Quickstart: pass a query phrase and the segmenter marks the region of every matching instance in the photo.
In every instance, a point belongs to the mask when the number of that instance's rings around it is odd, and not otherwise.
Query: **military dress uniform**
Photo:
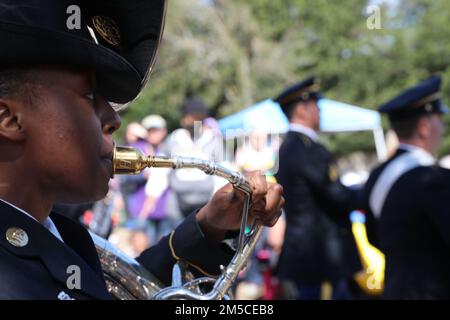
[[[97,252],[88,231],[80,224],[70,219],[53,212],[45,223],[41,224],[25,213],[12,205],[0,199],[0,299],[112,299],[107,290]],[[194,212],[172,233],[161,240],[158,244],[143,252],[137,259],[141,264],[166,285],[170,285],[172,268],[174,263],[179,260],[183,260],[189,264],[193,272],[205,275],[216,275],[220,274],[219,266],[228,264],[233,254],[233,250],[227,245],[213,245],[205,239],[195,219]],[[74,275],[73,266],[79,268],[80,282],[79,288],[73,288],[71,275]],[[45,226],[54,224],[53,229],[49,230]],[[55,235],[52,230],[57,230]]]
[[[385,254],[386,261],[384,299],[450,299],[450,211],[448,203],[450,192],[450,171],[437,165],[433,156],[425,150],[413,145],[401,144],[395,154],[372,172],[364,188],[363,202],[373,231],[369,235],[373,243]],[[387,113],[391,121],[433,113],[443,113],[447,111],[439,99],[440,78],[435,76],[406,91],[380,107],[380,112]]]
[[[299,287],[299,298],[313,299],[320,297],[321,286],[325,282],[336,284],[341,280],[349,277],[359,268],[359,264],[355,244],[350,229],[348,215],[355,204],[356,192],[345,187],[338,181],[333,158],[326,148],[318,141],[316,133],[312,129],[296,124],[290,124],[290,128],[279,150],[279,168],[276,177],[284,189],[286,220],[286,230],[277,272],[281,279],[294,282]],[[276,100],[285,112],[300,100],[316,99],[321,98],[314,78],[310,78],[284,91]]]
[[[166,4],[166,0],[140,1],[116,0],[112,1],[52,0],[0,0],[0,70],[22,66],[53,64],[95,70],[98,92],[115,105],[128,103],[134,99],[145,85],[154,63],[162,32]],[[0,199],[0,299],[110,299],[105,283],[96,249],[88,232],[79,224],[54,212],[41,224],[27,213]],[[205,239],[193,213],[169,236],[165,237],[155,246],[143,252],[137,260],[165,284],[170,284],[172,266],[178,260],[186,261],[194,272],[216,275],[220,273],[219,265],[228,263],[234,250],[226,245],[214,245]],[[79,268],[80,286],[72,277]]]

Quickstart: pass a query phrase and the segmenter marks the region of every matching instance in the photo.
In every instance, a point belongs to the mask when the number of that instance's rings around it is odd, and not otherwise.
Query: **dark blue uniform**
[[[370,227],[369,238],[385,255],[386,261],[384,297],[390,299],[450,299],[450,208],[448,204],[450,193],[450,171],[436,166],[420,166],[405,173],[394,183],[386,198],[380,218],[371,226],[369,222],[374,220],[369,204],[369,198],[375,183],[380,175],[389,163],[407,151],[400,148],[391,159],[373,171],[364,189],[364,200],[369,217],[368,222]]]
[[[333,159],[325,147],[299,132],[289,131],[280,149],[279,156],[279,169],[277,179],[284,189],[286,220],[286,232],[278,269],[279,278],[291,280],[299,284],[319,284],[324,281],[334,282],[341,279],[349,277],[360,268],[353,237],[351,233],[348,214],[356,204],[355,193],[339,183],[332,172]]]
[[[0,299],[57,299],[65,295],[74,299],[112,299],[106,288],[97,252],[89,234],[84,227],[65,217],[55,213],[50,215],[65,243],[59,240],[40,224],[23,213],[1,201],[0,202]],[[195,220],[195,214],[192,214],[177,228],[172,238],[172,245],[176,256],[198,267],[193,271],[201,269],[210,274],[219,274],[219,264],[228,264],[233,252],[226,245],[219,247],[206,241]],[[169,238],[165,237],[155,246],[143,252],[137,260],[166,285],[170,285],[172,266],[176,261],[169,247]],[[25,232],[28,238],[27,244],[23,246],[15,245],[6,239],[7,231],[12,228],[19,228]],[[80,289],[69,289],[67,283],[71,273],[67,268],[72,265],[79,266],[81,278]]]

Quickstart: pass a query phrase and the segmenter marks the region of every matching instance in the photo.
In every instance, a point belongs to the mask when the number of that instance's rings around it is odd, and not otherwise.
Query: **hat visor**
[[[111,50],[85,38],[60,32],[43,29],[20,26],[12,24],[0,23],[0,38],[3,42],[0,48],[0,55],[2,59],[0,63],[0,68],[45,64],[69,66],[92,70],[96,73],[97,89],[107,100],[119,104],[124,104],[134,99],[140,92],[142,85],[142,78],[134,67],[126,60]]]
[[[323,94],[321,93],[323,92],[318,91],[311,94],[312,99],[316,100],[317,101],[318,101],[324,98]]]

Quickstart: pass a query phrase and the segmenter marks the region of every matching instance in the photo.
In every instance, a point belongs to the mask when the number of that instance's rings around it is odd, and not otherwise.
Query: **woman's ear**
[[[22,118],[23,114],[18,111],[20,110],[17,105],[19,103],[12,100],[0,98],[0,138],[4,138],[8,140],[15,141],[19,141],[23,140],[25,136],[22,124]]]

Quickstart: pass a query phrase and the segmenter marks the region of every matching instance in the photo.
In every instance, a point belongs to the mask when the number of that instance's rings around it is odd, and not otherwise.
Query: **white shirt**
[[[306,135],[311,139],[316,142],[318,141],[318,136],[316,132],[312,129],[300,124],[294,123],[290,123],[289,127],[290,131],[293,131],[305,134]]]
[[[436,158],[430,153],[426,150],[422,148],[415,145],[404,143],[400,143],[398,147],[400,149],[411,152],[412,151],[419,149],[420,150],[429,156],[436,160]]]
[[[48,217],[43,221],[42,225],[57,238],[61,241],[64,242],[61,235],[60,234],[50,217]],[[0,198],[0,202],[1,201],[21,212],[30,218],[34,220],[39,223],[39,221],[22,209]]]
[[[395,183],[403,174],[420,166],[432,166],[436,160],[431,154],[422,148],[408,144],[401,144],[398,148],[408,151],[396,157],[391,161],[387,165],[380,174],[372,188],[369,198],[369,205],[375,217],[378,218],[381,216],[383,207],[386,199],[391,189]]]

